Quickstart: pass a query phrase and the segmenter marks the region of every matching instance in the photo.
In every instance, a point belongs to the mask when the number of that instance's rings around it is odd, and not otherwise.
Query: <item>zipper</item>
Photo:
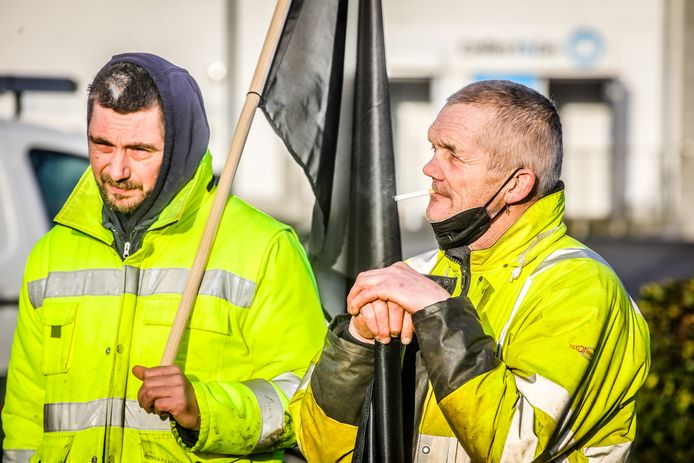
[[[449,259],[458,264],[461,272],[461,296],[467,296],[470,286],[471,275],[470,264],[470,253],[469,251],[465,253],[460,257],[456,256],[447,249],[444,253]]]
[[[122,254],[123,259],[125,259],[130,255],[130,251],[131,243],[129,242],[125,242],[123,246],[123,256]]]

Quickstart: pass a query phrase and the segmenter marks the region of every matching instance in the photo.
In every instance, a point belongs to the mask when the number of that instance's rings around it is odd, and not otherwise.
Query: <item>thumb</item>
[[[146,368],[142,366],[138,365],[134,365],[132,369],[132,372],[135,377],[143,381],[144,381],[145,374]]]

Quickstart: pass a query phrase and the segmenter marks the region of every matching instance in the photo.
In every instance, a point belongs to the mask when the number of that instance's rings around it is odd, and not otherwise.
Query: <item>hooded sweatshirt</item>
[[[126,53],[113,56],[104,68],[123,62],[133,63],[145,69],[155,83],[160,96],[164,121],[164,154],[158,178],[152,191],[137,210],[130,214],[122,214],[112,210],[104,204],[103,217],[104,226],[114,233],[116,248],[120,255],[124,256],[124,243],[130,242],[129,252],[133,253],[139,249],[144,234],[164,208],[185,184],[192,179],[208,146],[210,133],[201,93],[197,84],[187,71],[158,56],[147,53]]]

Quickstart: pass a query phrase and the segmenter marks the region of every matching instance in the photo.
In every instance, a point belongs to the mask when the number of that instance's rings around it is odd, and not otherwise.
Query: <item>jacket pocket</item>
[[[170,432],[160,433],[156,433],[140,432],[140,437],[143,462],[155,462],[174,463],[191,462],[189,456],[177,443]]]
[[[214,372],[221,368],[224,353],[231,339],[229,308],[213,300],[204,300],[199,296],[186,328],[183,333],[176,361],[179,366],[184,366],[187,371],[208,372]],[[142,342],[142,352],[161,352],[170,333],[172,324],[178,307],[178,301],[150,300],[142,302],[144,331]],[[158,362],[158,359],[147,359]]]
[[[187,327],[194,330],[201,330],[223,335],[229,335],[229,309],[224,304],[205,302],[200,302],[201,297],[198,295],[198,301],[194,307]],[[174,302],[170,301],[159,301],[151,300],[142,304],[145,311],[144,320],[144,325],[157,325],[171,327],[173,323],[178,307],[178,301]]]
[[[41,370],[44,375],[61,374],[69,371],[72,354],[73,336],[75,328],[78,302],[46,303],[41,311],[43,350],[41,364]]]
[[[67,462],[70,458],[70,451],[74,438],[74,434],[52,433],[45,434],[39,447],[31,459],[31,463],[62,463]]]

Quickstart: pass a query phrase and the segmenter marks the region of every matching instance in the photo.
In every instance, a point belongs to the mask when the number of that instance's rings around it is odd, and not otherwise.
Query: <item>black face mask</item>
[[[500,192],[521,168],[518,168],[506,179],[496,192],[483,206],[467,209],[449,218],[439,222],[431,223],[437,241],[440,248],[444,250],[462,246],[468,246],[482,236],[489,228],[492,222],[499,214],[503,212],[503,207],[493,218],[489,215],[487,208]]]

